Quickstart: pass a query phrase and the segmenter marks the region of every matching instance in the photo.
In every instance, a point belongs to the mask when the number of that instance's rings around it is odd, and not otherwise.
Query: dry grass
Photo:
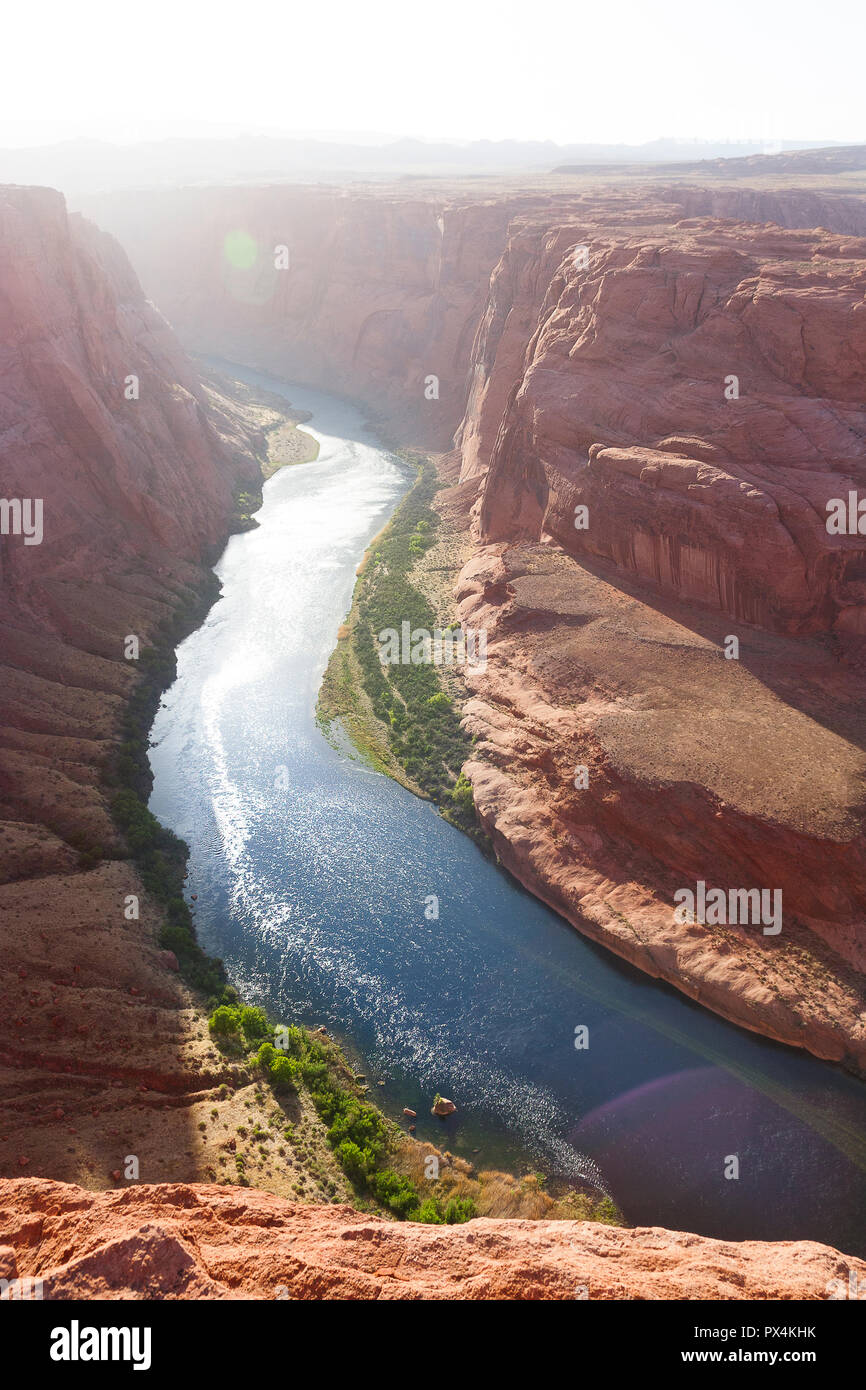
[[[544,1175],[533,1173],[520,1177],[496,1170],[477,1171],[472,1164],[426,1142],[407,1140],[394,1156],[393,1167],[410,1178],[422,1195],[437,1198],[444,1205],[452,1198],[473,1200],[478,1216],[532,1220],[549,1219],[596,1220],[614,1224],[623,1224],[622,1219],[607,1199],[570,1189],[554,1195],[544,1189]],[[431,1157],[438,1161],[438,1178],[427,1177]]]

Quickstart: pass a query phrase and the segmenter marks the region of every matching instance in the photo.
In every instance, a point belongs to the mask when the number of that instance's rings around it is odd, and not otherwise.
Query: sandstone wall
[[[376,410],[400,440],[446,449],[463,415],[469,357],[491,270],[499,258],[513,202],[504,200],[462,202],[450,197],[422,198],[277,186],[258,189],[192,189],[87,200],[96,217],[122,240],[143,280],[188,348],[238,361],[292,380],[356,398]],[[427,398],[425,383],[430,376],[438,377],[438,398]],[[288,268],[276,268],[278,247],[288,248]]]
[[[476,342],[471,412],[464,436],[464,478],[489,466],[478,520],[484,540],[553,537],[571,554],[601,557],[665,592],[710,605],[746,622],[793,633],[835,629],[866,633],[866,536],[828,536],[827,502],[866,485],[866,303],[866,241],[687,218],[661,234],[654,227],[584,228],[590,262],[586,270],[574,262],[574,230],[517,232],[494,274],[485,322]],[[589,510],[587,529],[576,529],[576,506]]]
[[[139,1153],[150,1172],[194,1177],[198,1170],[191,1120],[193,1104],[224,1071],[221,1061],[209,1052],[171,956],[159,948],[160,915],[124,853],[106,803],[102,771],[120,739],[125,704],[135,685],[137,663],[124,659],[124,638],[136,634],[145,657],[151,636],[179,603],[193,601],[207,577],[204,560],[226,533],[236,484],[256,474],[258,440],[228,408],[207,395],[165,320],[145,298],[124,254],[112,239],[67,211],[60,195],[48,189],[2,188],[0,194],[0,492],[6,498],[43,499],[42,544],[26,545],[21,534],[0,539],[0,1172],[42,1172],[105,1186],[128,1152]],[[140,919],[127,921],[124,909],[128,894],[140,897]],[[125,379],[139,378],[139,400],[125,400]]]

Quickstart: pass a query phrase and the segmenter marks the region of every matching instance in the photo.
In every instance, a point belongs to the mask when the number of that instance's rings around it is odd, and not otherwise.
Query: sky
[[[83,136],[124,141],[179,135],[326,131],[449,139],[551,140],[560,143],[640,143],[660,137],[763,142],[796,139],[866,142],[866,104],[863,100],[864,7],[861,0],[663,0],[618,0],[613,4],[527,0],[427,0],[205,0],[48,0],[6,7],[3,22],[4,71],[0,97],[0,144],[15,146]]]

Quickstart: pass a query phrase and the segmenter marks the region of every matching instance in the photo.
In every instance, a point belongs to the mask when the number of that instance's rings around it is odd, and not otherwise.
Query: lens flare
[[[249,270],[255,265],[258,259],[259,251],[258,243],[250,234],[241,229],[235,229],[225,237],[223,245],[223,256],[235,269],[244,270]]]

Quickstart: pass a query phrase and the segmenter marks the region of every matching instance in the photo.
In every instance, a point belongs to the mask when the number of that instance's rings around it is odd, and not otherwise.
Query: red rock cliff
[[[866,489],[866,242],[824,233],[682,218],[609,201],[560,227],[535,213],[513,223],[474,346],[470,404],[462,434],[463,481],[481,486],[476,523],[481,549],[459,580],[464,621],[489,630],[489,666],[471,676],[466,723],[479,742],[468,768],[479,812],[506,862],[522,881],[596,939],[744,1025],[864,1069],[866,862],[862,812],[866,774],[860,706],[866,621],[866,537],[827,534],[827,502]],[[742,927],[676,926],[672,895],[700,878],[711,884],[779,889],[786,908],[778,939]],[[724,655],[731,635],[740,643],[737,660]]]
[[[833,628],[866,632],[866,538],[827,535],[827,502],[866,484],[863,438],[866,433],[866,241],[686,219],[665,235],[627,224],[615,233],[587,228],[589,266],[582,269],[570,248],[576,232],[535,231],[530,290],[518,281],[526,256],[526,233],[515,238],[494,275],[492,329],[477,345],[478,431],[468,433],[465,473],[490,462],[479,519],[485,540],[554,537],[570,553],[595,555],[678,597],[709,604],[750,623],[794,633]],[[498,426],[496,442],[481,438],[489,396]],[[494,336],[500,292],[509,308],[504,342]],[[513,320],[529,328],[522,359]],[[585,530],[576,527],[576,506],[588,507]],[[506,382],[513,396],[500,408]]]
[[[197,377],[164,318],[145,297],[118,243],[78,216],[68,217],[62,196],[48,189],[7,189],[0,191],[0,368],[3,384],[0,415],[3,443],[3,486],[6,496],[44,498],[44,542],[38,547],[3,541],[5,597],[38,606],[53,579],[93,579],[101,567],[115,566],[120,555],[153,555],[160,547],[193,560],[202,557],[224,531],[234,484],[254,467],[238,441],[221,438]]]
[[[201,561],[227,531],[235,483],[257,473],[256,440],[230,412],[206,394],[163,317],[145,298],[124,254],[112,239],[67,212],[60,194],[44,189],[4,188],[0,190],[0,444],[3,498],[43,501],[42,543],[28,546],[22,533],[0,536],[0,1099],[0,1172],[43,1172],[105,1185],[135,1130],[158,1163],[156,1109],[166,1138],[160,1152],[183,1155],[170,1172],[196,1175],[183,1096],[191,1103],[213,1063],[203,1058],[187,996],[158,941],[160,914],[145,893],[131,862],[118,857],[123,851],[106,803],[102,769],[120,740],[125,703],[136,683],[137,662],[124,659],[124,638],[136,634],[144,657],[155,628],[201,589],[207,571]],[[140,920],[127,920],[123,909],[129,893],[140,898]],[[138,399],[125,399],[126,378],[138,377]]]
[[[121,238],[145,284],[164,309],[186,347],[268,370],[279,376],[357,398],[378,411],[397,436],[434,447],[447,448],[463,414],[471,346],[486,295],[489,275],[500,255],[513,202],[501,199],[460,201],[452,197],[352,193],[278,186],[259,189],[196,189],[89,199],[94,215]],[[427,378],[438,378],[438,398]]]

